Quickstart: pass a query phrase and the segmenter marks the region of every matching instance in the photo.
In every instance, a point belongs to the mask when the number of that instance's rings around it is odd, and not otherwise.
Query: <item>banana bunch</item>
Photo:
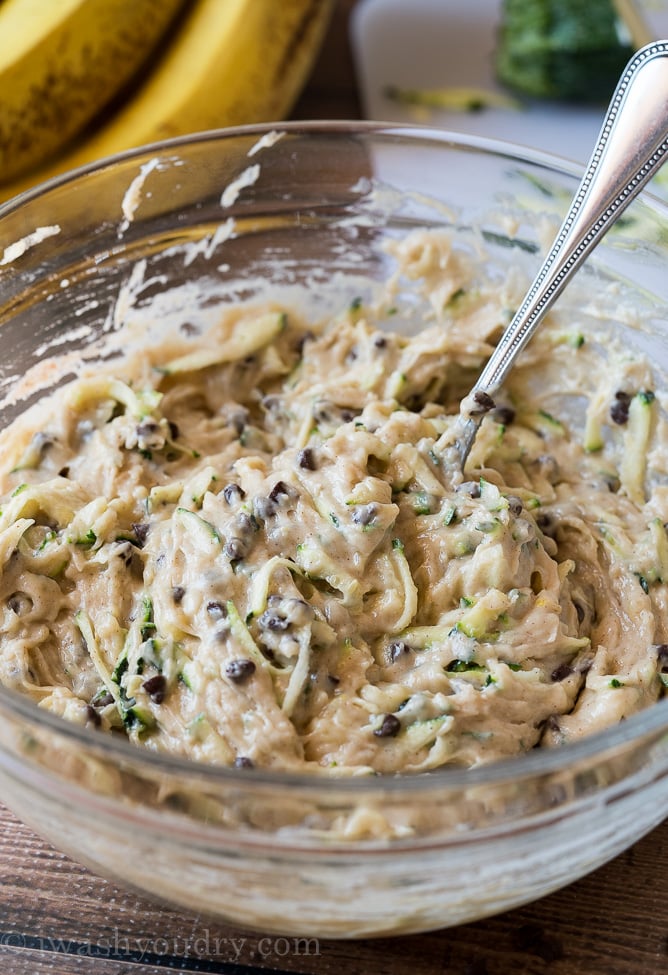
[[[183,4],[183,0],[4,0],[0,5],[0,181],[26,173],[62,148],[85,127],[88,122],[122,90],[158,43]]]
[[[238,124],[280,120],[289,113],[312,67],[328,23],[334,0],[0,0],[0,201],[50,177],[126,149],[191,132]]]

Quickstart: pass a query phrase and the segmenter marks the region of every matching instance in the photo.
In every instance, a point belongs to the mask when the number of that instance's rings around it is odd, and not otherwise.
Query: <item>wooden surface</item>
[[[313,975],[558,975],[666,975],[668,969],[668,821],[613,862],[571,886],[533,904],[476,924],[413,937],[351,942],[311,941],[307,948],[290,939],[235,930],[198,917],[167,910],[99,878],[41,841],[0,805],[0,975],[160,975],[166,971],[223,973],[227,975],[251,975],[268,971],[309,973]],[[340,0],[325,47],[308,87],[295,110],[295,118],[359,118],[359,106],[347,38],[347,19],[355,0]]]

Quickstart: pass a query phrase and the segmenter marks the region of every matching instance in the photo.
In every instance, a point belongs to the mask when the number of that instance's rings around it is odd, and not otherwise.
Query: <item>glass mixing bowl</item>
[[[72,726],[0,687],[0,797],[18,816],[75,859],[153,896],[252,928],[299,936],[348,937],[415,932],[468,921],[529,901],[572,881],[617,854],[662,820],[668,795],[668,700],[578,743],[471,770],[451,769],[415,776],[329,779],[208,766],[146,751],[96,731]],[[315,123],[283,126],[279,138],[268,126],[211,133],[125,154],[30,191],[0,208],[0,324],[4,353],[0,367],[0,424],[6,424],[42,391],[69,378],[74,358],[118,355],[113,339],[121,322],[186,321],[190,311],[248,298],[268,287],[276,293],[306,287],[318,316],[370,291],[389,273],[382,240],[420,226],[479,226],[498,267],[522,263],[530,273],[577,185],[576,167],[527,150],[425,129],[400,129],[374,124]],[[590,293],[613,277],[636,305],[643,327],[618,325],[627,341],[645,350],[659,366],[668,366],[668,210],[647,195],[633,206],[581,273]],[[47,371],[39,364],[54,356],[57,364]]]

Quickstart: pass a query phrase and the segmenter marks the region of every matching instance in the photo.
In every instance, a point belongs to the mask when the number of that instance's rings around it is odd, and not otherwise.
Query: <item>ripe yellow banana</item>
[[[42,163],[68,143],[123,87],[152,52],[185,0],[4,0],[0,5],[0,181],[12,178]]]
[[[122,150],[182,134],[237,124],[279,120],[288,114],[301,89],[318,52],[333,6],[333,0],[197,0],[148,76],[111,118],[71,151],[44,169],[10,184],[0,185],[0,199],[4,199],[49,177]]]

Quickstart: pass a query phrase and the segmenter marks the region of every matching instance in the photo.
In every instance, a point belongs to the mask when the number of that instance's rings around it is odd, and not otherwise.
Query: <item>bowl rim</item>
[[[134,745],[128,740],[77,725],[39,707],[21,693],[0,685],[0,718],[4,711],[82,747],[127,766],[144,766],[152,774],[160,772],[189,779],[198,778],[211,785],[292,787],[308,793],[328,788],[360,795],[422,795],[489,785],[502,785],[559,773],[590,761],[603,760],[609,753],[668,732],[668,697],[660,700],[617,724],[555,748],[535,748],[521,755],[470,768],[446,765],[424,772],[384,774],[375,773],[330,775],[314,771],[298,772],[261,768],[240,769],[202,762]],[[133,148],[59,174],[22,192],[0,204],[0,222],[20,208],[95,173],[122,164],[191,146],[262,136],[276,131],[303,137],[326,135],[381,137],[408,142],[417,141],[527,163],[576,179],[581,178],[586,166],[560,156],[515,143],[416,124],[410,125],[364,120],[309,120],[250,124],[198,132]],[[668,204],[645,187],[639,196],[668,221]]]

